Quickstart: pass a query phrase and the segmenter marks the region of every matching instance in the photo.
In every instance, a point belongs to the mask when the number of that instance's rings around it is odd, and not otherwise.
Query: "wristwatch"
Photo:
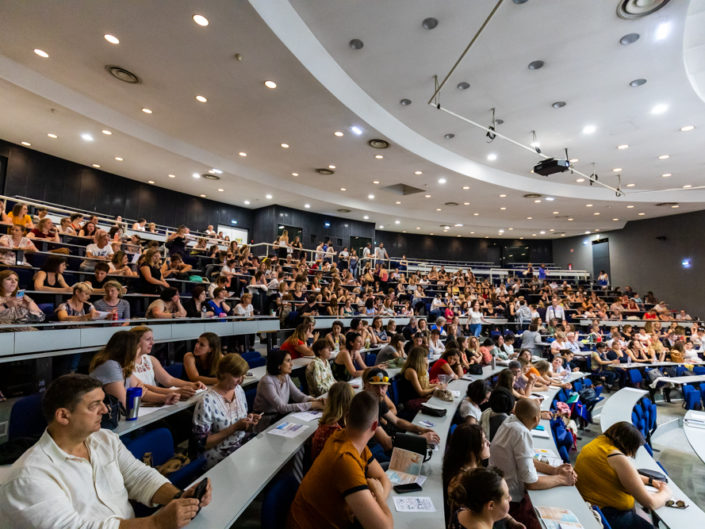
[[[178,499],[182,497],[184,495],[185,491],[182,489],[181,489],[174,495],[172,499]]]

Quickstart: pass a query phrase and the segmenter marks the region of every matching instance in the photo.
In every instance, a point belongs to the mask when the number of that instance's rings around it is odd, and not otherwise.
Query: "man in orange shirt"
[[[331,435],[301,483],[290,510],[287,525],[288,529],[332,528],[337,529],[350,527],[355,518],[364,529],[389,529],[393,527],[393,517],[386,503],[391,487],[391,483],[379,464],[372,456],[367,444],[378,428],[378,401],[370,392],[362,391],[353,398],[346,419],[346,428]]]

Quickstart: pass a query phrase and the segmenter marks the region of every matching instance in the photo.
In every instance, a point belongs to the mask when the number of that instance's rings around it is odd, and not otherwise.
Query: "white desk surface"
[[[203,393],[199,393],[184,401],[180,401],[174,404],[158,407],[142,407],[140,411],[145,410],[149,410],[148,414],[138,416],[137,420],[127,421],[122,417],[117,428],[113,430],[119,437],[131,432],[186,409],[192,408],[201,397]]]
[[[659,518],[671,529],[678,529],[690,527],[705,527],[705,513],[690,499],[684,493],[673,480],[669,479],[668,484],[672,491],[674,500],[683,499],[690,506],[685,509],[678,509],[663,507],[655,511]],[[600,420],[602,431],[606,431],[611,425],[621,421],[631,422],[632,411],[637,402],[648,392],[631,388],[623,388],[609,398],[603,407]],[[635,457],[631,462],[636,468],[646,468],[660,472],[664,472],[644,447],[640,447]]]
[[[661,382],[669,383],[678,385],[694,383],[701,382],[705,382],[705,375],[689,375],[691,376],[671,377],[659,377],[654,380],[650,385],[652,388],[656,388],[657,384]]]
[[[705,461],[705,412],[701,412],[692,410],[688,410],[685,415],[683,423],[684,432],[688,441],[695,452],[704,463]]]

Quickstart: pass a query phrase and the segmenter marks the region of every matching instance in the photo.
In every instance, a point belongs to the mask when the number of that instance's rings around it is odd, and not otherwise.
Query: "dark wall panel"
[[[254,215],[251,210],[196,197],[171,190],[146,184],[55,157],[0,140],[0,155],[8,157],[7,174],[4,195],[19,195],[73,207],[132,218],[144,217],[159,224],[175,226],[184,223],[193,229],[202,230],[209,224],[231,224],[231,219],[237,220],[237,227],[248,229],[252,237]]]

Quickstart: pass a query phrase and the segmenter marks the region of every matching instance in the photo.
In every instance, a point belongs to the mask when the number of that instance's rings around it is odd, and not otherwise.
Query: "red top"
[[[343,428],[338,424],[336,423],[331,425],[319,425],[312,439],[311,456],[312,460],[316,458],[318,454],[322,451],[328,438],[335,432]]]
[[[297,340],[298,344],[293,344],[291,340],[287,339],[281,346],[280,349],[289,353],[292,359],[300,358],[302,355],[297,351],[296,351],[295,347],[300,345],[304,345],[304,342],[300,340]]]
[[[447,361],[443,358],[439,358],[432,366],[429,372],[429,381],[437,380],[439,374],[448,374],[443,370],[443,366],[449,365]]]

